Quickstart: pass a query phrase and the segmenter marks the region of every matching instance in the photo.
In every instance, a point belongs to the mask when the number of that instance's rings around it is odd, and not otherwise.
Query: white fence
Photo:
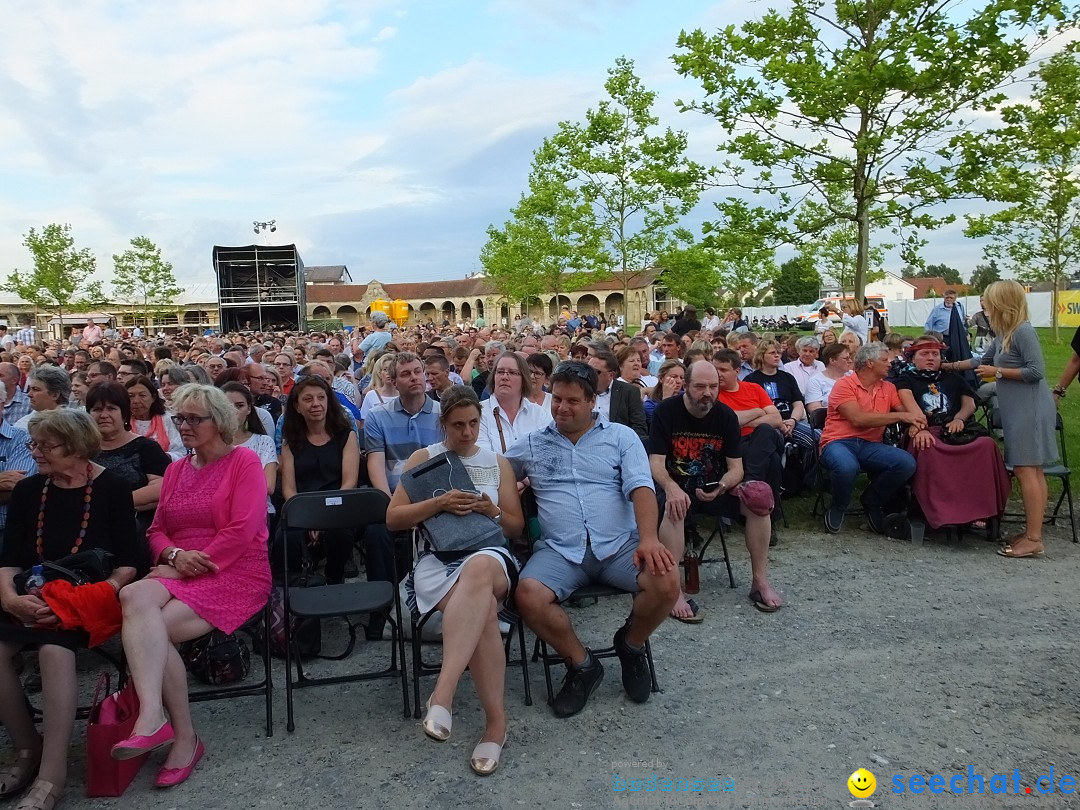
[[[926,299],[886,301],[889,323],[894,326],[919,327],[924,325],[932,309],[942,301],[939,297]],[[1048,292],[1030,293],[1027,297],[1031,323],[1038,327],[1051,327],[1052,293]],[[785,314],[790,320],[806,311],[806,306],[774,306],[770,307],[743,307],[744,317],[748,320],[755,318],[778,318]],[[959,299],[963,306],[965,313],[969,316],[980,310],[978,296],[966,296]]]

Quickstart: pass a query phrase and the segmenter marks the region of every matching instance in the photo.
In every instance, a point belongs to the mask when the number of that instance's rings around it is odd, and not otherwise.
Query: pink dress
[[[247,448],[237,447],[220,459],[200,469],[193,467],[191,455],[172,464],[165,471],[159,505],[147,536],[153,560],[157,561],[164,549],[173,546],[206,552],[219,568],[219,572],[190,578],[157,580],[176,598],[213,626],[227,633],[232,633],[264,606],[270,593],[271,581],[267,544],[266,483],[262,465],[257,455]]]

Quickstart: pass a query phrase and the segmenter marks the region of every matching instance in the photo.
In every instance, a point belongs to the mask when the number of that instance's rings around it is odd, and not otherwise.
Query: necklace
[[[88,461],[86,469],[86,476],[87,480],[84,495],[84,509],[79,532],[69,553],[73,554],[77,553],[85,538],[90,514],[93,486],[92,464]],[[42,490],[36,529],[36,552],[39,559],[44,560],[44,541],[43,534],[46,504],[49,488],[52,482],[51,477],[47,477]]]

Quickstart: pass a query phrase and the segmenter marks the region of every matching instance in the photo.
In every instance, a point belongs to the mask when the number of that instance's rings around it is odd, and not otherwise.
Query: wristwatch
[[[503,514],[503,510],[499,507],[498,513],[493,519],[496,523],[501,525]]]
[[[995,372],[995,377],[998,381],[999,380],[1003,379],[1003,375],[1001,370],[997,369]]]
[[[172,551],[167,555],[166,562],[169,566],[175,567],[175,560],[178,555],[182,549],[174,547]]]
[[[1062,398],[1066,397],[1066,387],[1058,385],[1052,389],[1052,393]]]

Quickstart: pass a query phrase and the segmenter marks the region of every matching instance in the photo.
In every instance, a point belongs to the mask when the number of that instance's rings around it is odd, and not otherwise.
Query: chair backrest
[[[808,412],[808,422],[811,427],[818,430],[822,430],[825,425],[827,414],[827,407],[822,407],[812,412]]]
[[[384,523],[389,497],[380,490],[370,487],[363,487],[353,489],[300,493],[287,500],[282,509],[281,518],[283,526],[287,529],[318,530],[361,529],[369,525]]]

